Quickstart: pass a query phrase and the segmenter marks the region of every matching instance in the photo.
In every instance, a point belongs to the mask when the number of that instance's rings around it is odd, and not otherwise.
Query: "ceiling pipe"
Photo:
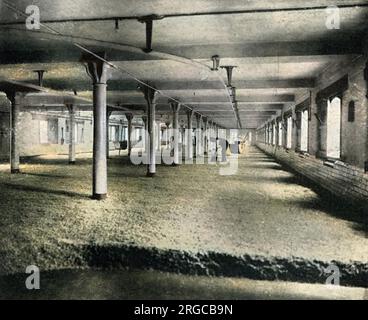
[[[303,7],[295,7],[273,8],[248,9],[242,10],[215,11],[205,12],[179,13],[167,14],[159,17],[166,18],[186,17],[197,16],[225,15],[246,14],[264,13],[287,12],[293,12],[321,10],[325,10],[327,6],[307,6]],[[42,23],[57,23],[80,22],[110,21],[119,20],[119,21],[126,20],[138,20],[143,17],[137,16],[115,16],[113,17],[104,17],[82,18],[54,19],[42,20]],[[356,3],[336,5],[337,8],[342,9],[359,8],[368,7],[368,3],[360,2],[356,2]],[[16,21],[12,22],[4,22],[0,23],[0,25],[23,25],[25,21]]]

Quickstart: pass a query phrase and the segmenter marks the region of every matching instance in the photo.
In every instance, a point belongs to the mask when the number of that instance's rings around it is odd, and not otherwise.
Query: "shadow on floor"
[[[52,194],[61,196],[65,196],[73,198],[86,199],[90,198],[90,195],[75,192],[62,190],[57,190],[44,188],[36,186],[32,186],[24,185],[9,183],[1,183],[0,185],[5,188],[6,188],[18,191],[31,192],[43,193],[48,194]]]
[[[80,166],[91,165],[92,163],[92,159],[77,159],[75,163],[76,164],[70,165],[68,159],[54,159],[36,158],[31,158],[33,159],[28,159],[20,162],[25,164],[44,165],[63,165],[72,167],[75,166]]]
[[[25,172],[21,172],[22,175],[31,176],[39,177],[44,178],[50,178],[54,179],[54,178],[58,179],[62,179],[69,178],[69,176],[65,175],[60,175],[47,173],[43,173]]]
[[[199,300],[203,299],[210,300],[232,300],[245,299],[249,300],[262,299],[359,299],[365,298],[365,291],[361,288],[346,288],[338,287],[333,290],[322,285],[311,285],[280,282],[262,282],[246,279],[215,277],[207,277],[189,276],[153,271],[131,270],[110,271],[98,270],[67,270],[62,270],[41,272],[40,290],[26,290],[25,285],[25,274],[18,274],[0,277],[0,299],[19,299],[23,300],[38,299],[92,299],[155,300],[178,299],[183,300],[194,299]]]

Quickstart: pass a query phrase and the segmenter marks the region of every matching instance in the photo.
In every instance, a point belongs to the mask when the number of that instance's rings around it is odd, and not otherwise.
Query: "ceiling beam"
[[[214,55],[218,55],[223,58],[270,57],[278,57],[340,55],[363,54],[364,48],[361,40],[364,34],[357,33],[352,36],[351,34],[333,38],[328,37],[314,41],[251,42],[241,43],[176,46],[156,46],[152,55],[148,55],[136,48],[129,48],[126,46],[113,43],[80,37],[61,36],[44,32],[26,32],[27,40],[33,41],[34,45],[31,49],[23,44],[20,49],[8,46],[4,49],[0,51],[0,64],[30,63],[73,62],[79,62],[80,52],[73,46],[72,41],[75,41],[82,45],[90,47],[95,46],[99,46],[103,47],[111,61],[144,60],[160,60],[165,58],[160,53],[164,55],[167,54],[179,57],[185,57],[188,59],[207,59]],[[19,34],[24,34],[24,30],[4,27],[0,32],[7,32],[11,38],[13,34],[19,38]],[[65,43],[60,43],[62,39],[66,39]],[[52,45],[46,40],[52,41]]]
[[[293,89],[304,88],[313,88],[315,85],[315,80],[311,78],[304,78],[300,79],[272,80],[233,80],[232,85],[238,89],[260,89],[283,88],[289,88]],[[162,91],[167,90],[219,90],[224,89],[224,84],[220,81],[197,81],[193,80],[183,81],[160,81],[154,81],[155,88]],[[66,90],[87,91],[91,90],[91,84],[87,81],[59,78],[47,79],[47,74],[44,80],[44,86],[58,90]],[[108,80],[108,92],[124,92],[137,90],[138,84],[135,80]],[[36,80],[29,83],[36,84]]]
[[[315,41],[271,42],[272,43],[260,42],[239,44],[213,45],[196,45],[180,47],[181,46],[171,47],[160,47],[156,49],[159,51],[175,55],[188,57],[192,59],[207,59],[215,53],[221,57],[232,58],[254,57],[295,56],[333,55],[359,54],[363,53],[363,48],[360,36],[356,38],[343,40],[341,39],[330,39]]]

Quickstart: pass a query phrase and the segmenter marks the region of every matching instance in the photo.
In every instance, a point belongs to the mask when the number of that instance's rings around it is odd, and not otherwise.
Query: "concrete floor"
[[[345,283],[368,287],[367,269],[368,253],[367,222],[358,210],[343,204],[333,197],[317,194],[319,190],[301,180],[271,159],[256,149],[252,149],[240,157],[238,173],[231,176],[220,176],[218,165],[182,165],[178,167],[159,166],[157,175],[154,179],[145,178],[145,166],[136,167],[130,164],[127,158],[113,157],[109,162],[109,199],[103,202],[90,201],[91,185],[91,159],[83,154],[75,166],[68,166],[65,157],[44,157],[30,159],[22,168],[23,174],[10,176],[5,165],[0,168],[0,185],[2,192],[0,203],[0,270],[1,274],[23,272],[28,264],[35,264],[43,270],[80,267],[150,267],[174,272],[238,276],[266,279],[280,279],[293,281],[324,282],[328,275],[320,272],[331,262],[343,265],[344,271],[349,280]],[[132,247],[145,249],[141,251],[128,252]],[[353,277],[359,278],[356,284]]]
[[[307,284],[273,281],[262,281],[234,278],[213,277],[180,275],[153,271],[128,270],[112,271],[82,270],[61,270],[41,273],[40,290],[27,290],[24,285],[26,274],[19,274],[11,276],[0,277],[0,299],[136,299],[153,300],[162,299],[189,300],[193,299],[218,300],[294,299],[359,300],[368,298],[368,289],[321,285],[317,284]]]

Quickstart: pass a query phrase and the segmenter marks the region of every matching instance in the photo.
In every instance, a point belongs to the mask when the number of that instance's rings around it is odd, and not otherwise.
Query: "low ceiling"
[[[243,128],[256,128],[284,107],[295,102],[295,96],[307,91],[314,86],[316,77],[331,63],[342,62],[362,53],[362,40],[367,31],[368,1],[306,1],[302,0],[254,1],[234,0],[224,1],[196,0],[179,1],[165,0],[157,1],[99,0],[29,1],[12,1],[12,5],[24,12],[27,5],[34,4],[40,7],[41,21],[57,32],[43,27],[38,31],[26,30],[22,14],[15,12],[2,4],[0,12],[0,78],[36,84],[38,78],[33,70],[46,69],[43,86],[67,94],[76,91],[80,97],[91,99],[91,84],[84,67],[80,62],[81,50],[73,45],[73,40],[96,52],[106,52],[108,60],[114,63],[120,70],[111,70],[111,77],[108,83],[108,104],[122,109],[143,112],[145,103],[142,95],[137,89],[137,79],[151,83],[161,92],[158,102],[159,113],[169,112],[168,97],[178,98],[184,105],[182,112],[187,107],[191,108],[224,127],[236,128],[238,123],[226,85],[227,79],[225,70],[212,71],[212,56],[220,55],[220,65],[234,65],[232,86],[236,87],[236,99],[238,103],[238,115]],[[138,22],[138,18],[153,14],[160,15],[162,19],[153,21],[152,52],[146,53],[141,49],[146,47],[145,23]],[[326,27],[326,6],[339,5],[341,24],[340,29],[331,30]]]

